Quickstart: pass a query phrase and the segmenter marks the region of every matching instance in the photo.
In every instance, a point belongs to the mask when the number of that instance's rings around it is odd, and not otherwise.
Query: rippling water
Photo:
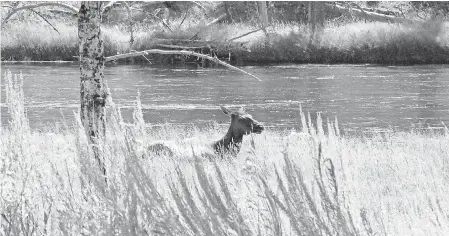
[[[132,106],[138,91],[140,91],[146,121],[153,124],[164,123],[203,125],[212,121],[224,123],[229,120],[218,108],[219,104],[235,107],[243,106],[258,120],[269,126],[280,127],[299,127],[299,106],[300,102],[306,112],[320,112],[324,118],[337,116],[341,127],[348,131],[373,131],[388,128],[407,130],[413,127],[441,127],[443,122],[449,125],[449,65],[401,66],[343,65],[288,65],[248,66],[242,68],[264,80],[259,82],[248,76],[223,68],[201,68],[190,66],[118,65],[108,64],[105,73],[114,101],[123,107],[123,115],[127,120],[131,120]],[[24,78],[24,90],[26,98],[26,107],[32,128],[38,128],[61,121],[64,116],[68,123],[73,122],[73,111],[77,111],[79,104],[79,70],[77,64],[57,64],[53,63],[27,64],[8,64],[2,64],[2,72],[8,69],[15,73],[23,72]],[[2,124],[8,120],[4,91],[2,86]]]

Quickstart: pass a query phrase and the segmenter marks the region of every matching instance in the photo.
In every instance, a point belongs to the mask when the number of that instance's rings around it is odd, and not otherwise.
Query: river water
[[[131,65],[116,65],[108,64],[105,70],[105,75],[115,103],[121,105],[125,120],[131,120],[133,103],[140,90],[145,122],[153,124],[170,123],[183,125],[192,124],[200,126],[215,121],[222,123],[228,122],[228,117],[222,114],[218,106],[220,104],[232,107],[244,106],[255,119],[270,127],[300,128],[299,103],[305,112],[320,112],[325,119],[337,117],[341,128],[347,131],[379,131],[387,129],[406,130],[413,128],[429,128],[441,127],[443,122],[449,125],[449,65],[397,66],[353,65],[288,65],[246,66],[241,68],[263,79],[261,82],[241,73],[224,68],[202,68],[195,65],[179,66]],[[3,63],[1,67],[2,71],[2,125],[9,119],[5,105],[4,80],[4,73],[7,69],[24,75],[24,90],[28,117],[32,128],[41,128],[65,120],[70,124],[74,121],[73,111],[77,111],[79,104],[79,69],[76,63]]]

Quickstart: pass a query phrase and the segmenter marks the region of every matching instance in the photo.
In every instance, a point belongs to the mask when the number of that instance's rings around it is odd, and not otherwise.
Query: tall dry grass
[[[178,140],[194,136],[205,139],[211,134],[225,133],[223,128],[215,125],[204,129],[194,127],[183,129],[168,125],[156,130],[143,121],[140,99],[136,99],[133,125],[125,125],[120,114],[120,106],[109,99],[107,133],[100,147],[107,169],[106,177],[102,175],[79,121],[63,131],[40,133],[30,129],[25,115],[21,76],[7,72],[4,77],[8,108],[12,118],[1,133],[0,186],[0,235],[445,235],[449,230],[449,217],[446,213],[449,206],[449,200],[447,196],[449,167],[448,158],[449,134],[391,133],[375,135],[371,137],[349,137],[340,135],[337,122],[323,121],[319,115],[316,123],[312,123],[309,115],[299,112],[303,129],[300,133],[273,129],[245,139],[241,153],[234,159],[219,159],[211,161],[197,157],[180,156],[168,157],[145,153],[144,144],[156,139]],[[192,148],[179,142],[180,148]]]
[[[355,22],[344,24],[329,23],[321,30],[312,35],[308,26],[303,24],[273,22],[267,30],[268,36],[262,31],[251,34],[236,40],[236,42],[243,43],[245,50],[230,50],[243,63],[293,62],[304,63],[366,63],[401,64],[448,63],[449,53],[448,23],[438,22],[427,22],[413,25],[380,23],[373,22],[369,23]],[[76,26],[62,23],[54,25],[61,33],[57,33],[47,25],[20,22],[13,24],[7,24],[2,33],[1,44],[2,60],[43,60],[47,61],[64,60],[75,60],[78,53]],[[159,24],[140,24],[134,26],[134,42],[131,50],[146,50],[154,47],[159,43],[154,39],[189,39],[195,36],[198,40],[215,41],[218,51],[225,55],[230,51],[228,40],[254,30],[254,26],[245,23],[223,24],[217,24],[206,27],[198,19],[190,18],[182,22],[181,18],[171,22],[172,32]],[[103,26],[105,44],[105,52],[107,56],[128,52],[130,36],[128,26],[124,25]],[[147,61],[143,57],[136,60]]]

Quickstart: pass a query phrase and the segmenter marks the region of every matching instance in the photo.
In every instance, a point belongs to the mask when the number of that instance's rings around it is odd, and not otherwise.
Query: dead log
[[[417,23],[417,21],[412,20],[393,16],[389,15],[382,14],[374,12],[370,12],[365,10],[352,7],[346,7],[338,4],[332,5],[334,4],[327,4],[328,6],[332,6],[328,9],[330,10],[334,10],[340,12],[349,12],[360,18],[372,21],[384,22],[395,23],[406,23],[410,24]]]
[[[165,48],[178,49],[192,49],[190,50],[200,49],[205,48],[200,46],[198,47],[184,46],[174,45],[158,44],[156,46]]]
[[[151,50],[147,50],[138,52],[134,52],[123,54],[111,56],[105,58],[105,62],[119,60],[117,59],[121,59],[151,54],[181,55],[194,56],[202,58],[209,60],[226,67],[243,73],[248,75],[258,80],[258,81],[262,81],[258,77],[247,72],[243,70],[228,64],[218,59],[218,58],[190,51],[183,50],[177,51],[179,50],[167,50],[153,49],[149,49]]]

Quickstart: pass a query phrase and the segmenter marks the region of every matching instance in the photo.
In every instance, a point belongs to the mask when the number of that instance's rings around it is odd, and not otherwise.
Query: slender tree
[[[267,27],[269,23],[268,18],[267,2],[265,1],[258,1],[259,11],[259,18],[262,24],[263,29],[264,28]]]
[[[308,5],[308,24],[311,32],[310,37],[310,42],[313,42],[312,41],[315,36],[315,32],[316,30],[320,30],[323,28],[325,19],[325,2],[310,1]]]
[[[3,27],[13,15],[22,10],[31,10],[35,8],[47,6],[53,6],[68,9],[78,16],[78,39],[79,45],[80,75],[80,119],[94,153],[94,156],[98,163],[102,172],[106,175],[106,171],[100,148],[101,141],[105,135],[106,127],[105,104],[108,96],[103,72],[105,62],[125,58],[137,56],[143,56],[150,53],[163,54],[172,54],[191,55],[207,59],[223,65],[234,70],[242,72],[259,80],[259,78],[247,72],[223,62],[216,58],[190,51],[180,50],[167,51],[156,49],[111,56],[107,58],[104,57],[104,50],[102,34],[100,27],[103,14],[107,14],[113,7],[122,5],[126,8],[131,31],[130,50],[134,39],[132,27],[133,23],[131,10],[126,2],[120,2],[112,1],[103,7],[104,2],[96,1],[82,1],[79,9],[73,6],[67,4],[56,2],[46,2],[26,5],[21,7],[13,6],[11,10],[2,21]],[[209,24],[215,23],[226,15],[216,19]]]
[[[100,26],[102,18],[102,8],[103,2],[83,1],[79,10],[78,19],[78,28],[80,71],[81,75],[80,88],[80,101],[81,105],[80,118],[93,149],[95,156],[104,174],[106,172],[99,148],[100,139],[104,137],[106,120],[105,117],[105,103],[107,95],[103,72],[105,59],[103,52],[104,46]]]

